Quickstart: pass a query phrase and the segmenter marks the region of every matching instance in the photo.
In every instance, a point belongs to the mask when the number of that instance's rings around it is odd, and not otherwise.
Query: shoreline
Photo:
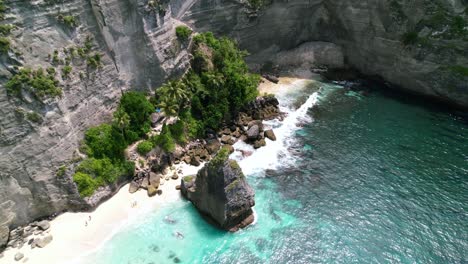
[[[93,212],[68,212],[60,215],[50,221],[50,228],[44,232],[45,235],[49,234],[53,236],[53,240],[48,245],[43,248],[37,248],[31,249],[31,246],[26,243],[20,249],[16,248],[11,248],[4,251],[3,256],[0,260],[0,264],[23,263],[40,264],[47,263],[51,264],[56,263],[82,263],[82,258],[87,256],[97,251],[119,231],[124,226],[131,223],[133,219],[143,216],[150,211],[157,210],[163,206],[167,206],[181,198],[180,192],[174,188],[180,184],[180,179],[185,176],[195,174],[204,164],[197,167],[185,164],[175,166],[176,170],[183,169],[177,180],[168,179],[159,187],[163,194],[152,197],[148,197],[146,190],[140,190],[133,194],[129,193],[129,183],[124,185],[115,195],[100,205]],[[14,261],[15,254],[19,252],[25,255],[20,261]],[[163,176],[172,175],[173,171],[169,172]],[[136,206],[131,206],[136,201]]]
[[[20,248],[9,248],[3,252],[3,257],[0,257],[0,264],[21,263],[50,263],[84,263],[86,257],[97,251],[117,233],[123,227],[132,223],[133,219],[143,216],[149,212],[171,204],[182,197],[181,193],[174,188],[180,184],[180,179],[185,176],[196,174],[203,164],[197,167],[183,163],[174,166],[176,171],[183,169],[177,180],[168,179],[159,188],[163,193],[154,197],[148,197],[146,190],[140,190],[132,194],[129,191],[130,182],[124,185],[111,197],[96,208],[91,212],[67,212],[60,215],[50,221],[50,228],[43,233],[53,235],[53,240],[43,248],[32,248],[26,243]],[[265,79],[259,85],[258,90],[260,95],[266,93],[278,95],[295,88],[295,83],[312,82],[313,80],[307,79],[284,77],[280,77],[278,85]],[[15,254],[20,252],[25,256],[19,261],[14,260]],[[254,209],[255,219],[252,224],[256,224],[258,220]],[[172,175],[174,171],[170,170],[164,177]],[[131,205],[136,202],[136,207]]]

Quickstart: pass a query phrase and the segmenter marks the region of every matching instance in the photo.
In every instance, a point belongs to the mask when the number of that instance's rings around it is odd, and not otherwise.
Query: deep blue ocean
[[[274,128],[279,140],[275,142],[268,141],[266,147],[245,158],[238,151],[231,156],[238,160],[255,192],[257,223],[237,233],[227,233],[213,227],[202,219],[191,203],[181,199],[142,217],[121,229],[99,250],[85,259],[85,263],[109,264],[204,263],[445,263],[468,263],[468,122],[466,117],[418,100],[376,90],[365,96],[334,85],[314,81],[293,83],[294,89],[287,89],[278,95],[282,109],[289,114],[284,121],[270,121],[265,124]],[[240,143],[235,148],[248,149],[247,145]],[[176,232],[183,234],[183,238],[175,236]]]

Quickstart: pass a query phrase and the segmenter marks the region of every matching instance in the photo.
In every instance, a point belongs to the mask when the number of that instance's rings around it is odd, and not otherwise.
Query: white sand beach
[[[313,80],[308,79],[304,79],[289,77],[280,77],[278,83],[276,84],[267,80],[263,78],[262,79],[263,82],[260,83],[258,88],[259,92],[260,95],[267,94],[281,94],[281,93],[286,91],[289,89],[293,89],[295,88],[294,83],[299,83],[303,84],[305,82],[313,82]]]
[[[159,187],[163,194],[148,198],[147,191],[141,190],[133,194],[129,194],[129,184],[122,187],[117,194],[99,206],[95,211],[88,213],[65,213],[50,221],[50,228],[46,231],[53,236],[53,240],[48,245],[43,248],[37,248],[31,249],[31,245],[25,244],[19,249],[9,249],[4,252],[3,258],[0,258],[0,264],[22,263],[39,264],[46,264],[80,263],[79,258],[97,250],[118,231],[121,227],[135,218],[143,215],[150,210],[156,210],[160,207],[174,201],[180,198],[180,192],[174,188],[180,184],[181,177],[194,174],[203,166],[203,164],[198,167],[190,166],[185,164],[176,166],[176,170],[183,169],[178,180],[167,180]],[[19,252],[24,253],[24,258],[18,261],[14,261],[14,255]],[[136,202],[136,206],[132,205]]]

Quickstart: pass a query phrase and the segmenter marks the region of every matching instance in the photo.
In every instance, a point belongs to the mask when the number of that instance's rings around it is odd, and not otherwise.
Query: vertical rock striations
[[[254,197],[254,192],[247,182],[237,162],[228,158],[228,150],[222,149],[215,158],[206,165],[198,172],[196,176],[187,176],[182,179],[181,190],[183,195],[195,205],[198,210],[210,220],[212,220],[223,229],[228,230],[233,232],[252,223],[254,219],[252,208],[255,204]]]

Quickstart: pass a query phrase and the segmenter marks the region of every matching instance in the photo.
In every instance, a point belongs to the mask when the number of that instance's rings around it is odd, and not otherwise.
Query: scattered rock
[[[247,132],[247,136],[249,140],[254,140],[258,139],[259,135],[260,132],[259,127],[258,125],[254,125],[250,127]]]
[[[234,140],[233,140],[231,135],[225,135],[221,137],[221,141],[223,144],[227,144],[231,145],[235,143]]]
[[[160,184],[161,178],[161,176],[162,175],[151,172],[150,171],[149,180],[149,184],[148,189],[150,185],[151,186],[157,189],[157,187],[158,189]]]
[[[181,188],[181,185],[176,185],[175,189],[178,190],[182,189]]]
[[[180,177],[179,176],[177,173],[178,172],[174,172],[174,173],[171,178],[171,179],[176,180]]]
[[[149,197],[152,197],[156,195],[158,191],[158,189],[151,185],[149,185],[148,188],[147,192]]]
[[[39,222],[35,222],[31,225],[36,226],[41,230],[45,231],[45,230],[49,229],[50,225],[49,221],[45,220]]]
[[[267,74],[263,75],[263,77],[269,81],[274,83],[277,84],[279,83],[279,78],[278,78],[275,76]]]
[[[149,181],[147,177],[145,177],[144,179],[143,177],[142,183],[141,181],[140,188],[141,188],[145,190],[147,190],[149,185]]]
[[[266,145],[266,143],[265,139],[261,139],[256,141],[255,140],[254,147],[256,149],[260,148]]]
[[[198,167],[201,164],[199,158],[197,157],[192,156],[190,159],[191,159],[190,161],[190,165]]]
[[[15,254],[14,259],[16,261],[17,261],[21,260],[24,256],[24,254],[20,252],[19,252]]]
[[[174,263],[179,263],[182,261],[177,257],[176,257],[173,259]]]
[[[273,130],[269,129],[271,130],[266,130],[264,133],[265,137],[273,141],[276,141],[276,136]]]
[[[42,248],[49,244],[53,239],[52,235],[48,235],[42,238],[36,238],[33,243],[33,245],[34,243],[37,247]]]
[[[139,188],[139,184],[134,181],[131,181],[129,187],[129,192],[131,193],[135,193]]]

